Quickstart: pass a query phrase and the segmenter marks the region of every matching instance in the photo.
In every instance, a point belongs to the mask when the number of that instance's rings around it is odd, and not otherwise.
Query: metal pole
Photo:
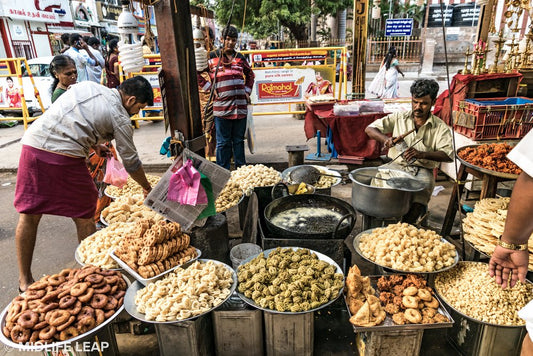
[[[429,15],[429,0],[428,0],[425,5],[426,6],[425,11],[424,25],[423,26],[422,34],[421,53],[420,52],[421,56],[420,62],[423,62],[424,54],[425,54],[425,50],[426,44],[425,46],[427,32],[427,28]],[[420,66],[420,71],[422,70],[422,66]]]

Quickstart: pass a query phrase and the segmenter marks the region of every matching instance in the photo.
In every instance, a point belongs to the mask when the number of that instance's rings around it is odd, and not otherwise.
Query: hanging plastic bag
[[[105,175],[103,181],[106,183],[122,188],[127,182],[128,174],[121,162],[114,158],[115,157],[111,157],[107,159],[106,170]]]
[[[187,162],[172,175],[169,182],[167,198],[168,200],[175,201],[183,205],[190,205],[194,206],[198,205],[207,204],[208,202],[207,196],[205,190],[200,184],[201,178],[200,172],[197,171],[192,165],[192,160],[187,160]]]
[[[248,105],[247,123],[246,136],[247,141],[249,150],[252,155],[255,151],[255,131],[253,117],[253,107],[252,105]]]

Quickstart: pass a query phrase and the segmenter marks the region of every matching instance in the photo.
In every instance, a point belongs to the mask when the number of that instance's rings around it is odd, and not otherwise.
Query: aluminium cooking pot
[[[343,200],[324,195],[308,194],[302,194],[282,197],[274,200],[265,207],[264,214],[265,222],[269,231],[277,237],[295,239],[343,239],[347,237],[352,230],[356,220],[356,216],[354,208],[349,204]],[[280,214],[298,208],[310,208],[310,212],[326,209],[335,213],[339,217],[335,222],[327,218],[320,226],[320,231],[315,231],[310,227],[311,219],[305,224],[305,228],[300,230],[296,229],[290,229],[272,222],[272,219]]]
[[[379,218],[387,218],[400,217],[406,214],[409,210],[414,191],[396,189],[385,187],[378,187],[370,185],[372,178],[381,170],[388,170],[392,171],[399,176],[409,177],[413,178],[413,176],[403,171],[388,168],[370,167],[356,169],[352,171],[349,176],[352,182],[352,205],[358,211],[366,215]]]

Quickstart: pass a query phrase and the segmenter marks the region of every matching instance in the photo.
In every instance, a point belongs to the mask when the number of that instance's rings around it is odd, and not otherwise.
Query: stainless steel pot
[[[366,168],[361,168],[351,171],[349,177],[352,182],[352,204],[356,210],[366,215],[374,217],[383,218],[401,217],[407,213],[409,209],[413,192],[409,191],[380,187],[375,187],[370,185],[371,177],[377,175],[379,167],[368,167]],[[391,170],[398,172],[402,175],[408,174],[402,171],[396,170]]]

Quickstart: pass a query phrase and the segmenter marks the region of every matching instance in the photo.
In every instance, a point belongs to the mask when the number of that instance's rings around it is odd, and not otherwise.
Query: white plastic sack
[[[255,133],[253,117],[253,107],[252,105],[248,105],[247,124],[246,133],[246,137],[248,145],[249,151],[252,155],[255,151],[254,147],[255,145]]]

